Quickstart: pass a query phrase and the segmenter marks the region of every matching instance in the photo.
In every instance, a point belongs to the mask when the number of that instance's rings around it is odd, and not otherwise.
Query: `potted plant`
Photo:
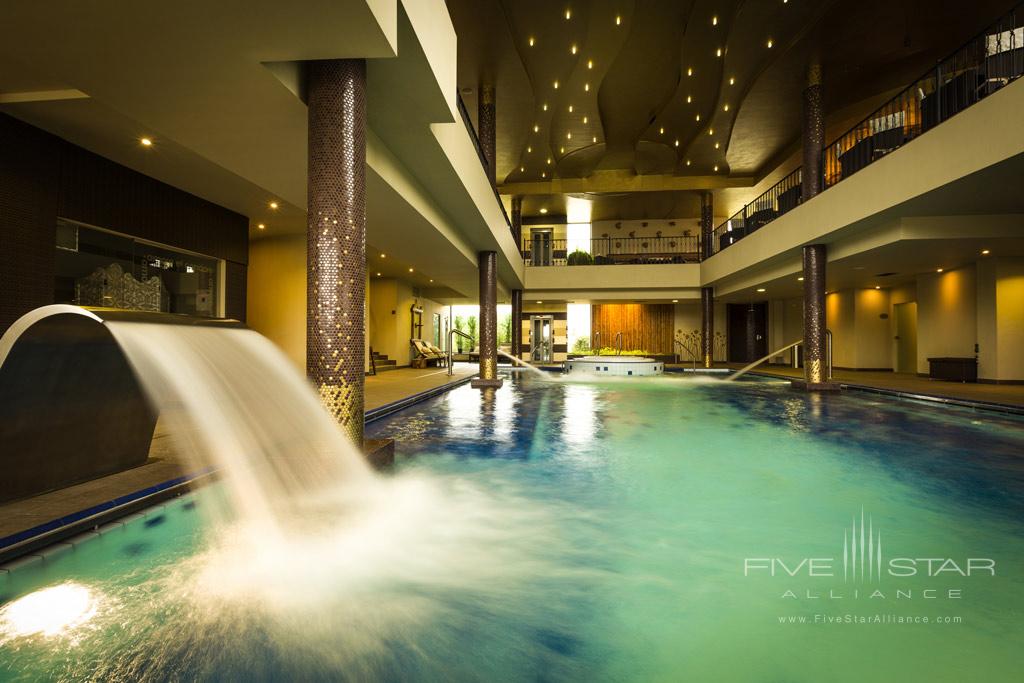
[[[582,265],[593,265],[593,259],[591,255],[584,251],[577,249],[568,255],[567,260],[567,265],[571,266]]]

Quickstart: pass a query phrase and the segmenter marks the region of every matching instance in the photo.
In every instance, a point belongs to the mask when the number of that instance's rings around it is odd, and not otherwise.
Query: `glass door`
[[[548,266],[552,265],[552,229],[536,229],[531,231],[531,246],[530,253],[532,266]]]
[[[530,316],[531,328],[530,346],[531,352],[531,360],[534,362],[546,363],[552,361],[552,342],[553,316],[548,315],[546,316]]]

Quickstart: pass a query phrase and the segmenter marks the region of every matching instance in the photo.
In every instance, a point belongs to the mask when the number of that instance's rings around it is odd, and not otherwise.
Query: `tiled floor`
[[[129,470],[22,500],[0,505],[0,538],[94,506],[124,495],[156,485],[185,474],[189,468],[181,462],[171,445],[171,440],[163,424],[158,424],[152,443],[149,460],[143,465]],[[366,377],[365,409],[369,410],[472,375],[478,371],[478,364],[457,363],[451,378],[444,368],[413,369],[405,368]]]
[[[834,373],[834,381],[850,384],[910,393],[937,396],[973,401],[981,401],[999,403],[1024,407],[1024,385],[1012,384],[1001,385],[977,383],[966,383],[932,380],[914,375],[885,372],[837,370]],[[802,378],[803,370],[789,367],[762,366],[755,369],[758,373],[790,378]]]

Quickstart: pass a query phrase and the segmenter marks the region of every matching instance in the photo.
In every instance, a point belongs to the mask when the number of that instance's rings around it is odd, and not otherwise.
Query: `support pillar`
[[[511,203],[511,231],[519,252],[521,254],[523,253],[522,234],[522,205],[523,197],[520,195],[513,195]]]
[[[496,185],[496,119],[495,90],[493,85],[487,84],[481,84],[479,88],[478,107],[478,136],[486,163],[485,169],[492,187]]]
[[[365,157],[366,149],[366,68],[364,59],[312,61],[307,66],[308,145],[307,288],[306,375],[318,389],[321,400],[352,442],[362,447],[364,418],[364,320],[366,273]]]
[[[521,359],[522,353],[522,290],[516,289],[511,291],[511,352],[517,359]]]
[[[702,287],[701,292],[702,314],[702,333],[701,337],[702,353],[702,359],[704,368],[709,368],[713,367],[714,360],[713,356],[714,352],[714,304],[713,287]]]
[[[701,236],[701,260],[707,259],[714,253],[713,246],[713,196],[710,191],[706,191],[701,196],[701,216],[700,220]]]
[[[803,271],[804,305],[803,309],[804,329],[804,382],[808,390],[832,389],[838,387],[829,382],[827,374],[825,289],[825,283],[827,251],[823,243],[803,246]]]
[[[825,127],[822,93],[822,76],[820,64],[813,62],[808,68],[808,83],[803,93],[803,131],[802,136],[803,168],[801,176],[801,200],[806,202],[821,191],[823,182],[822,169],[822,156],[824,147]]]
[[[481,251],[479,255],[479,315],[480,319],[479,368],[479,377],[470,384],[475,388],[500,387],[503,381],[497,377],[497,260],[495,251]]]

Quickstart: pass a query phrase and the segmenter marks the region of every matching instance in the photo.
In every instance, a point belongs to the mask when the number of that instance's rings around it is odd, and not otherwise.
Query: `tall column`
[[[503,381],[497,377],[497,260],[495,251],[481,251],[478,256],[479,268],[479,312],[480,316],[479,377],[471,382],[474,388],[500,387]]]
[[[713,196],[710,191],[706,191],[701,196],[701,216],[700,220],[701,236],[701,260],[708,258],[714,253],[712,239],[713,241]]]
[[[522,255],[523,250],[522,237],[522,205],[523,197],[520,195],[513,195],[511,205],[511,229],[513,237],[517,245],[517,248]]]
[[[362,448],[364,417],[364,315],[366,278],[365,234],[366,72],[365,61],[360,59],[310,61],[307,72],[308,144],[307,289],[307,374],[319,391],[322,402],[352,441]]]
[[[820,64],[813,61],[808,70],[808,83],[803,92],[803,132],[802,137],[803,167],[801,181],[802,201],[807,201],[820,192],[822,187],[822,157],[825,133],[822,94],[822,76]]]
[[[495,154],[496,146],[495,140],[496,130],[495,90],[493,85],[487,84],[481,84],[479,88],[478,107],[478,136],[486,162],[486,169],[489,180],[493,187],[496,183],[496,158]]]
[[[804,370],[805,380],[808,389],[827,388],[826,355],[825,269],[827,251],[824,243],[803,246],[804,330]]]
[[[516,289],[511,291],[511,352],[517,359],[521,359],[522,351],[522,300],[523,290]]]
[[[701,292],[702,314],[702,334],[701,338],[703,367],[710,368],[713,366],[714,342],[714,304],[713,287],[702,287]]]

